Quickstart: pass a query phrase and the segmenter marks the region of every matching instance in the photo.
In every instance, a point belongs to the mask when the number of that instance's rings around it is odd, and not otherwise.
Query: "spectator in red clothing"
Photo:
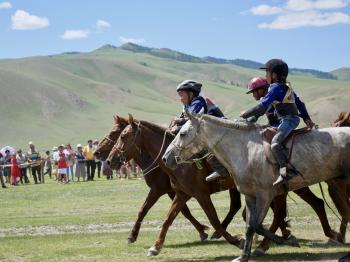
[[[14,186],[18,185],[17,182],[18,184],[17,177],[18,179],[21,175],[20,174],[20,170],[17,162],[16,155],[15,153],[11,155],[11,169],[12,185]]]
[[[60,145],[58,148],[59,152],[58,153],[58,172],[59,182],[64,183],[68,183],[67,176],[67,168],[68,166],[67,161],[68,159],[64,151],[64,145]]]

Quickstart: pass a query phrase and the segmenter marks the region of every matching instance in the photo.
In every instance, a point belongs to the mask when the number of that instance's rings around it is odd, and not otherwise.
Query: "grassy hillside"
[[[341,80],[350,81],[350,68],[344,67],[342,68],[340,68],[331,72],[337,79]]]
[[[60,143],[85,143],[88,138],[101,138],[112,125],[112,115],[117,113],[126,116],[128,112],[133,113],[136,118],[145,119],[166,125],[181,109],[175,90],[177,83],[184,79],[194,79],[204,82],[204,94],[214,99],[229,117],[236,118],[241,110],[246,109],[255,104],[252,98],[245,94],[246,83],[254,76],[263,75],[263,71],[245,68],[234,65],[207,63],[184,62],[168,58],[157,57],[146,53],[137,53],[107,45],[90,53],[72,53],[53,56],[6,60],[0,60],[0,111],[1,116],[0,127],[2,132],[0,138],[0,146],[7,144],[23,147],[31,140],[42,149],[51,147]],[[350,97],[350,82],[320,79],[307,76],[291,76],[290,80],[298,93],[306,102],[310,112],[317,122],[324,126],[328,125],[341,110],[349,110],[348,102]]]

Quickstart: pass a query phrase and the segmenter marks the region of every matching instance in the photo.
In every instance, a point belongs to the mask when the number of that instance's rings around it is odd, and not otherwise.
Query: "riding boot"
[[[288,163],[288,161],[287,154],[285,149],[281,144],[275,143],[271,145],[271,150],[280,167],[279,173],[279,177],[277,179],[273,184],[273,186],[277,186],[283,184],[288,180],[292,178],[297,175],[297,173],[291,169],[287,167]]]
[[[226,168],[221,164],[215,156],[212,156],[208,158],[207,161],[212,168],[215,172],[206,177],[206,181],[209,182],[217,179],[221,177],[225,177],[230,175]]]

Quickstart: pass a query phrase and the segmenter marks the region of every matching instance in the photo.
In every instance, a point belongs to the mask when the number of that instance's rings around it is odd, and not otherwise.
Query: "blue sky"
[[[0,1],[0,58],[13,58],[54,54],[70,51],[90,51],[108,43],[119,46],[128,40],[142,45],[153,47],[165,47],[198,56],[212,56],[224,58],[240,58],[263,62],[271,58],[283,58],[291,67],[308,68],[329,71],[345,66],[350,67],[350,0],[291,0],[281,1],[275,0],[257,1],[249,0],[241,1],[219,0],[213,1],[187,0],[165,1],[158,0],[138,1],[134,0],[122,1],[115,0],[83,1],[79,0],[69,1],[64,0],[56,1],[38,0]]]

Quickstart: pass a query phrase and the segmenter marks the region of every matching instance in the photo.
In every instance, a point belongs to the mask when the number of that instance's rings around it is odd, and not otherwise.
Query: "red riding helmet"
[[[262,88],[268,88],[269,86],[269,85],[266,79],[262,77],[255,77],[250,81],[248,85],[248,89],[247,94],[251,93],[255,90]]]

